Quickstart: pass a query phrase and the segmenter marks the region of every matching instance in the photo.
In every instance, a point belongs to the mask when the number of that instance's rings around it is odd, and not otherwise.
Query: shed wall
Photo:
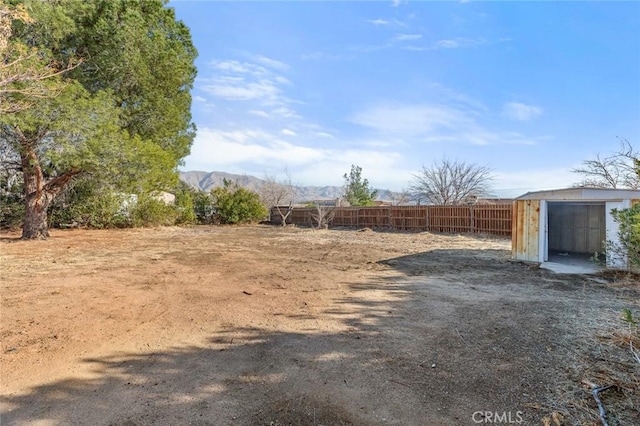
[[[515,259],[535,262],[539,261],[539,257],[540,249],[539,245],[540,219],[540,200],[518,200],[514,202],[512,238],[512,254]]]

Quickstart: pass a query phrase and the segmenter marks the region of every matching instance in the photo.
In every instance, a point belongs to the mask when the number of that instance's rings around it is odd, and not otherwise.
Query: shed
[[[611,210],[629,208],[640,201],[640,190],[593,188],[571,188],[527,193],[515,199],[513,204],[512,257],[518,260],[534,262],[556,262],[561,263],[579,259],[588,260],[596,253],[604,253],[605,241],[617,242],[618,236],[618,225],[611,214]],[[606,266],[610,268],[625,268],[627,260],[610,257],[606,259]]]

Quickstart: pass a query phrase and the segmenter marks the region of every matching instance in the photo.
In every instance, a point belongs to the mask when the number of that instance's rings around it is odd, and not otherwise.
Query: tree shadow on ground
[[[337,321],[341,326],[296,332],[259,328],[229,327],[215,331],[203,345],[143,353],[123,353],[81,361],[93,367],[91,377],[57,381],[32,388],[23,393],[3,396],[2,424],[75,424],[144,425],[148,424],[241,425],[313,425],[430,424],[447,425],[476,424],[477,412],[505,412],[515,420],[519,412],[527,425],[541,422],[549,389],[566,375],[562,365],[569,347],[582,335],[570,333],[575,324],[593,312],[589,306],[609,295],[607,308],[616,304],[611,291],[603,286],[576,294],[563,291],[561,284],[545,282],[545,273],[505,260],[502,252],[464,250],[439,250],[380,262],[403,273],[348,286],[345,296],[316,311],[290,317],[306,320],[309,324],[327,319]],[[578,289],[578,279],[567,284]]]

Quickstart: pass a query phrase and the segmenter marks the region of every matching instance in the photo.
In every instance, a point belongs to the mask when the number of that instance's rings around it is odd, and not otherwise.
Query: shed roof
[[[546,200],[569,201],[607,201],[635,199],[640,199],[640,190],[622,189],[596,188],[590,188],[578,187],[576,188],[569,188],[552,190],[529,192],[515,199],[520,200]]]

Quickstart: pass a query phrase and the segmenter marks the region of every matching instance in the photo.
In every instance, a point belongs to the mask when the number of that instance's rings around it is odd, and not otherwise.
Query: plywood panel
[[[539,261],[539,243],[540,219],[539,215],[540,207],[540,200],[516,200],[514,208],[514,213],[515,219],[514,232],[512,236],[512,251],[516,259],[528,261]]]
[[[528,223],[527,238],[527,249],[528,257],[532,260],[538,260],[539,250],[538,252],[540,226],[539,209],[540,200],[527,200],[528,203],[527,208],[527,219]]]

